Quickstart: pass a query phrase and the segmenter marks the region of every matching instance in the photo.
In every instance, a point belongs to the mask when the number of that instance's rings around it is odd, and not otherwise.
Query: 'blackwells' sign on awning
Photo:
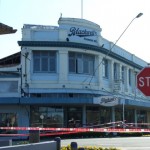
[[[104,106],[113,106],[118,105],[121,98],[116,96],[103,96],[99,97],[94,97],[93,100],[93,104],[98,104]]]

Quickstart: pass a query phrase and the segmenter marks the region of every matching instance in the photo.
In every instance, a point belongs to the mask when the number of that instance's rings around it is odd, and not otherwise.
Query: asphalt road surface
[[[109,147],[113,147],[120,148],[122,150],[150,150],[150,137],[125,137],[127,138],[120,137],[122,138],[119,137],[115,138],[95,138],[79,139],[72,139],[62,140],[61,143],[62,146],[66,146],[70,144],[72,142],[76,142],[78,143],[78,147],[81,146],[94,146]]]

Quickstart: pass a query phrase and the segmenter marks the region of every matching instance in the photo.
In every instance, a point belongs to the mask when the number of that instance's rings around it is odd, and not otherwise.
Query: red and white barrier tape
[[[65,131],[70,132],[68,131],[73,132],[150,132],[150,129],[145,129],[135,128],[131,129],[119,128],[48,128],[32,127],[0,127],[1,130],[33,130],[37,131],[35,130],[44,131]]]

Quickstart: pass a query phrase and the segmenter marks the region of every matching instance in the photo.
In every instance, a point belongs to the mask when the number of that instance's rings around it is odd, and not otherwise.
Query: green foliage
[[[105,148],[101,147],[89,146],[84,146],[83,148],[86,150],[119,150],[121,149],[113,148]],[[61,150],[71,150],[71,149],[70,145],[66,146],[61,147]],[[79,146],[78,150],[80,148]]]
[[[123,133],[119,133],[115,134],[110,132],[111,133],[101,132],[83,132],[85,133],[80,132],[82,133],[78,133],[68,134],[60,135],[58,136],[62,139],[69,139],[84,138],[94,138],[109,137],[113,137],[117,136],[122,137],[138,137],[143,135],[143,133],[135,133],[137,132],[133,133],[135,132],[130,133],[132,132],[126,133],[127,132]],[[55,135],[53,136],[51,136],[51,138],[55,137]]]
[[[18,145],[29,144],[29,142],[27,141],[19,141],[16,143],[12,145]]]

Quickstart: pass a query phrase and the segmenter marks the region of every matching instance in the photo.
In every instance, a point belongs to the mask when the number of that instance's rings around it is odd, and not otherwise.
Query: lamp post
[[[103,59],[107,57],[110,53],[112,50],[114,46],[116,46],[117,43],[126,31],[135,19],[140,17],[144,14],[143,13],[139,13],[137,16],[132,19],[128,25],[124,30],[116,41],[112,46],[105,56],[104,55]],[[102,60],[98,65],[95,70],[92,77],[91,78],[89,82],[89,86],[90,84],[93,79],[94,75],[101,64],[102,64],[103,60]],[[86,79],[82,82],[84,82],[88,79]],[[82,15],[83,15],[83,14],[82,13]]]
[[[135,17],[133,18],[125,29],[116,41],[113,45],[110,50],[111,51],[113,47],[114,47],[123,35],[132,23],[136,18],[140,18],[143,14],[144,13],[140,13]]]
[[[119,37],[111,48],[112,49],[116,44],[119,40],[129,27],[136,18],[140,18],[143,14],[144,13],[140,13],[135,17],[133,18],[125,29]],[[122,109],[123,113],[122,118],[123,120],[123,124],[125,120],[125,98],[122,102],[123,109],[122,107],[123,111]]]
[[[42,121],[42,129],[43,127],[43,123],[44,115],[42,114],[41,113],[40,118]]]

